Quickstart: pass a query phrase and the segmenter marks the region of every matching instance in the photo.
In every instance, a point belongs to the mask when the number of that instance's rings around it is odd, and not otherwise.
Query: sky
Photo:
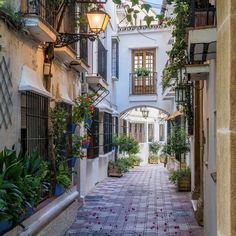
[[[153,6],[153,8],[158,14],[160,11],[161,5],[163,1],[164,0],[145,0],[145,2]]]

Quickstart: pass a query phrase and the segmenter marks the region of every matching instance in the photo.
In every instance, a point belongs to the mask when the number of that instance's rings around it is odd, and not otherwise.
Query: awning
[[[70,97],[69,98],[68,90],[66,86],[61,84],[60,86],[59,84],[59,100],[62,102],[72,105],[74,104]]]
[[[19,87],[19,91],[23,92],[24,91],[31,91],[44,96],[47,97],[49,97],[53,96],[44,88],[42,81],[39,76],[37,72],[25,65],[22,67],[21,78]]]
[[[178,116],[180,116],[184,114],[179,111],[176,111],[172,113],[167,117],[166,121],[167,120],[171,120],[177,117]]]
[[[112,113],[113,111],[114,110],[107,105],[105,104],[100,104],[102,103],[99,104],[96,106],[99,110],[99,112],[103,112]]]

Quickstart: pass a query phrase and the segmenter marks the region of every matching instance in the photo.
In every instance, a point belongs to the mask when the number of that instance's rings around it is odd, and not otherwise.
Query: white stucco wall
[[[209,77],[204,85],[204,108],[203,114],[204,132],[206,140],[206,143],[204,147],[204,177],[203,181],[204,185],[204,229],[205,235],[209,236],[213,236],[217,235],[217,229],[216,220],[217,216],[216,209],[216,184],[211,177],[211,173],[216,172],[216,154],[215,150],[216,144],[216,107],[215,100],[216,92],[215,88],[216,72],[216,64],[215,60],[210,60],[210,70]],[[207,118],[209,121],[209,132],[207,132]]]
[[[118,35],[120,40],[119,49],[120,47],[119,54],[120,58],[119,62],[120,74],[120,78],[117,85],[118,96],[122,96],[122,99],[117,99],[117,102],[119,111],[123,111],[138,104],[143,105],[149,105],[157,107],[170,112],[172,109],[170,101],[166,101],[162,100],[162,88],[160,84],[161,80],[162,72],[167,60],[167,56],[166,51],[169,50],[171,45],[168,45],[168,42],[171,37],[171,29],[163,28],[158,29],[153,29],[139,30],[139,32],[136,30],[132,30],[120,31]],[[156,48],[156,70],[158,75],[157,84],[157,96],[134,96],[130,95],[130,74],[132,71],[132,49],[137,49],[140,48]]]

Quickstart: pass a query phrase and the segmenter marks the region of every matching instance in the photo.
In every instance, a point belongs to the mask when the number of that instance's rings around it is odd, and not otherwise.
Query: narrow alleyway
[[[67,232],[66,236],[73,235],[91,235],[95,236],[104,235],[122,235],[138,235],[157,236],[164,235],[177,235],[181,236],[190,235],[200,236],[203,235],[203,229],[198,226],[194,218],[189,197],[189,193],[182,193],[176,192],[175,186],[169,183],[166,169],[160,164],[158,165],[151,165],[140,167],[136,167],[126,174],[121,178],[107,178],[102,183],[98,184],[94,191],[89,194],[86,198],[85,205],[79,210],[76,222],[71,227]]]

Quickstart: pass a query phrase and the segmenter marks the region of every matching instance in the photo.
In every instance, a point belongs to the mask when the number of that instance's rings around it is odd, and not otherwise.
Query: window
[[[97,108],[95,108],[93,115],[93,120],[92,125],[90,130],[88,130],[88,133],[91,138],[91,140],[87,153],[87,157],[90,158],[95,158],[99,156],[99,109]]]
[[[72,147],[72,134],[71,130],[72,116],[72,105],[65,103],[62,102],[62,103],[57,104],[64,108],[65,112],[66,110],[67,117],[66,115],[67,130],[70,130],[70,133],[65,136],[65,141],[66,145],[67,155],[69,157]]]
[[[100,40],[98,40],[98,74],[102,76],[104,80],[107,80],[107,51]]]
[[[160,124],[159,127],[159,141],[164,141],[164,135],[165,137],[164,130],[164,124]]]
[[[133,50],[133,71],[138,68],[142,68],[142,67],[147,69],[148,70],[152,72],[155,72],[155,58],[156,56],[155,49],[136,49],[138,50]]]
[[[153,142],[154,140],[154,124],[148,124],[148,142]]]
[[[104,112],[104,120],[103,124],[104,130],[104,134],[103,138],[104,140],[103,144],[104,150],[104,154],[108,153],[108,152],[112,151],[112,115],[108,113]]]
[[[156,64],[156,53],[155,49],[137,49],[132,51],[132,63],[131,84],[131,93],[136,95],[141,94],[139,95],[146,94],[156,94],[157,90],[156,88],[157,82],[157,78],[156,67],[155,62]],[[136,69],[140,69],[139,73]]]
[[[116,39],[112,39],[112,77],[115,77],[117,80],[119,77],[119,47],[118,40]]]
[[[37,149],[40,155],[46,159],[48,156],[48,110],[49,102],[48,98],[42,96],[31,92],[26,92],[21,95],[21,144],[23,153],[32,153],[33,150]]]
[[[118,121],[118,117],[113,117],[113,133],[117,135],[118,135],[118,128],[119,130]]]

